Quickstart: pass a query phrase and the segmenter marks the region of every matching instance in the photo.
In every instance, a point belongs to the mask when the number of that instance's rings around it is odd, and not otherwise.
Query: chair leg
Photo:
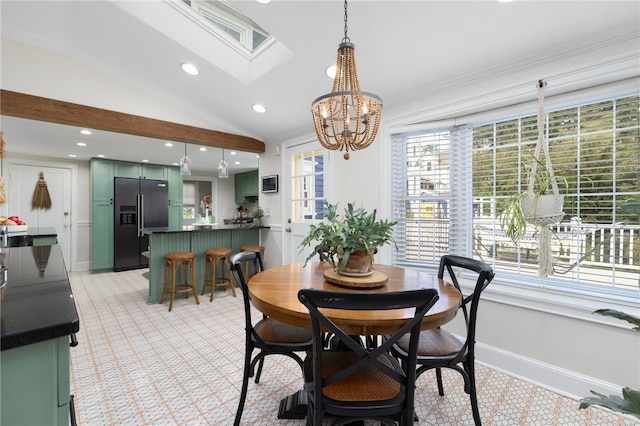
[[[259,362],[257,371],[255,375],[255,382],[256,384],[259,383],[264,362],[264,357],[262,357]]]
[[[481,422],[478,405],[476,389],[475,380],[475,374],[474,367],[473,363],[469,363],[467,371],[469,376],[470,388],[470,400],[475,426],[481,426]]]
[[[441,368],[436,368],[436,372],[437,382],[439,394],[441,396],[445,395],[444,394],[442,378],[442,375]]]
[[[169,312],[173,311],[172,310],[173,305],[174,301],[176,286],[176,274],[177,270],[176,266],[172,263],[172,278],[171,291],[169,308]]]
[[[197,304],[199,305],[199,300],[197,292],[196,277],[196,271],[195,258],[190,262],[191,268],[191,285],[196,303]]]
[[[234,426],[239,426],[240,424],[246,398],[248,387],[249,377],[249,373],[251,361],[251,357],[253,349],[247,345],[245,351],[245,359],[244,366],[243,379],[240,399],[235,418]]]

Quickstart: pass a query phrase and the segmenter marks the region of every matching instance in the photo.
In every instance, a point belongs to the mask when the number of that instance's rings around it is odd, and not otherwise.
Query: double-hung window
[[[527,188],[527,176],[523,165],[531,161],[538,135],[535,112],[516,114],[504,109],[483,115],[485,119],[449,127],[392,134],[394,170],[402,172],[394,173],[392,194],[394,219],[399,220],[395,236],[400,245],[394,260],[398,264],[435,267],[441,255],[448,253],[459,254],[484,260],[494,266],[499,275],[516,277],[519,282],[548,286],[573,288],[580,287],[589,291],[638,291],[640,284],[640,217],[620,209],[621,204],[628,199],[640,199],[640,98],[637,92],[586,100],[547,109],[545,122],[551,160],[564,200],[564,216],[560,223],[552,226],[553,273],[545,279],[538,277],[538,228],[528,224],[525,238],[515,243],[501,230],[500,219],[505,200]]]

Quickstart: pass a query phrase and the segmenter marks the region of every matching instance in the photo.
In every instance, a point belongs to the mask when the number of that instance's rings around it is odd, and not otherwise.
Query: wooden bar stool
[[[254,250],[255,251],[260,251],[263,259],[264,259],[265,246],[255,245],[245,245],[240,247],[241,252]],[[249,271],[249,266],[251,262],[246,262],[245,271],[245,276],[247,280],[250,278]]]
[[[211,287],[211,291],[210,302],[213,301],[215,287],[223,287],[225,290],[228,285],[231,289],[233,297],[237,296],[232,282],[233,276],[230,272],[228,278],[226,277],[225,268],[225,261],[230,264],[233,251],[228,248],[216,248],[214,249],[210,249],[205,252],[205,269],[204,280],[201,295],[204,295],[207,287]],[[220,264],[222,272],[220,277],[217,276],[216,269],[219,262]]]
[[[165,264],[164,287],[161,295],[160,302],[162,305],[166,293],[170,293],[170,298],[169,311],[172,310],[174,299],[176,293],[184,293],[187,299],[192,290],[197,304],[199,303],[195,281],[196,273],[195,264],[197,255],[193,252],[174,252],[165,254],[164,259]],[[180,265],[182,265],[184,274],[182,283],[176,283],[176,275]],[[169,269],[171,269],[171,282],[169,282]],[[191,273],[191,278],[189,281],[189,270]]]

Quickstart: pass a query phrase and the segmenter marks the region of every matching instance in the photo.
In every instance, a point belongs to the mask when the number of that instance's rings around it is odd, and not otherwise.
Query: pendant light
[[[348,160],[350,156],[349,151],[367,148],[375,139],[380,122],[382,109],[382,99],[375,94],[361,91],[357,73],[354,46],[347,35],[347,0],[344,1],[344,37],[339,45],[337,60],[337,69],[331,93],[321,96],[312,102],[312,115],[317,136],[322,146],[331,150],[345,150],[344,159]]]
[[[187,153],[187,145],[185,142],[185,150],[184,157],[180,159],[180,175],[191,175],[191,159],[188,158]]]
[[[222,149],[222,158],[218,166],[218,178],[228,178],[228,165],[226,161],[224,159],[224,149]]]

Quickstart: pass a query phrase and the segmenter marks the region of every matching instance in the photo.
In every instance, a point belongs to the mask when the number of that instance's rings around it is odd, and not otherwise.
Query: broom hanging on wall
[[[39,179],[36,185],[32,199],[32,210],[37,209],[41,209],[46,210],[50,209],[52,204],[46,181],[45,181],[44,177],[44,173],[41,171],[39,174]]]

